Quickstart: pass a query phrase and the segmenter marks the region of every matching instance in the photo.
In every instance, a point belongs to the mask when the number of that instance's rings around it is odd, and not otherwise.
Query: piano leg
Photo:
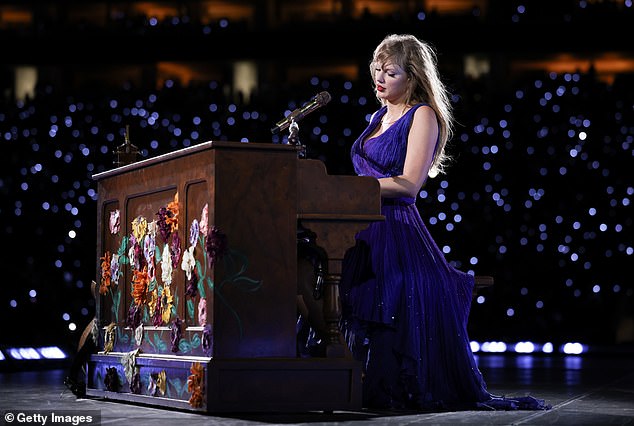
[[[298,330],[298,356],[339,357],[353,357],[350,352],[340,331],[339,324],[341,316],[341,303],[339,294],[340,274],[320,274],[320,269],[314,257],[307,256],[298,258],[298,286],[297,290]],[[320,292],[315,290],[321,286]],[[319,280],[324,280],[320,285]]]
[[[340,262],[332,262],[325,250],[315,244],[315,234],[302,228],[298,235],[298,271],[297,290],[298,312],[298,352],[300,356],[307,353],[311,356],[316,356],[332,358],[353,358],[351,353],[340,330],[341,304],[339,289],[341,278],[340,269]],[[315,338],[307,342],[305,325],[311,326]],[[313,344],[319,340],[318,348]],[[309,331],[308,338],[313,338]]]
[[[326,357],[330,358],[339,357],[351,357],[340,330],[339,325],[341,317],[341,304],[339,291],[339,287],[341,276],[337,274],[326,274],[324,281],[324,294],[323,315],[327,333],[326,350]]]
[[[318,278],[317,269],[312,258],[300,257],[298,260],[298,280],[297,295],[298,325],[297,336],[298,356],[310,356],[325,357],[325,353],[327,330],[323,315],[323,301],[322,292],[316,293],[315,288]]]

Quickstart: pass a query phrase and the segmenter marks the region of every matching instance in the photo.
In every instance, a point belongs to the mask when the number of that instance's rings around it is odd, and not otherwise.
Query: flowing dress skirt
[[[467,323],[471,306],[474,276],[458,270],[449,264],[429,233],[412,199],[385,199],[381,208],[386,221],[376,222],[357,234],[357,244],[347,252],[344,261],[341,290],[343,311],[342,329],[353,355],[363,363],[363,397],[365,407],[419,409],[454,409],[484,407],[509,409],[526,408],[542,408],[543,402],[530,397],[507,399],[490,394],[473,356],[467,331]]]

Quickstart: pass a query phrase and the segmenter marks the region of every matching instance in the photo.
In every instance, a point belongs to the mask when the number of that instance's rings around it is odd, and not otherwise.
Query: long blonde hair
[[[411,106],[420,103],[427,103],[436,113],[439,126],[439,139],[429,173],[429,177],[434,177],[438,174],[444,172],[446,164],[450,159],[445,152],[445,148],[453,133],[453,110],[447,88],[441,79],[437,66],[437,55],[435,49],[428,43],[422,41],[413,35],[405,34],[392,34],[385,37],[375,49],[370,66],[372,76],[377,64],[382,65],[389,61],[401,67],[407,74],[409,78],[409,84],[406,99],[406,104]],[[377,97],[382,105],[385,101]]]

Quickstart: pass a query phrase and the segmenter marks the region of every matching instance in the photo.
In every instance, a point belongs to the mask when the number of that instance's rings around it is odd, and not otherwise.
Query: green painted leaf
[[[200,347],[202,342],[200,335],[198,333],[194,333],[191,339],[191,345],[192,349],[194,349]]]
[[[168,397],[182,399],[183,393],[186,388],[185,384],[186,382],[181,381],[181,379],[177,377],[175,378],[167,381],[171,386],[167,386],[167,391],[166,393]],[[170,387],[174,389],[174,393],[177,395],[170,395]]]
[[[188,319],[189,317],[192,321],[194,318],[194,304],[192,299],[188,299],[187,302],[187,311]]]
[[[179,343],[179,352],[183,353],[184,354],[191,353],[192,347],[190,343],[186,340],[185,339],[181,339],[181,340]]]

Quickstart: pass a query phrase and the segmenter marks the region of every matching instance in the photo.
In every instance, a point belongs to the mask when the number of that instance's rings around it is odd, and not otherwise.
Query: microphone
[[[316,95],[308,102],[300,108],[296,109],[283,119],[277,122],[271,131],[274,135],[286,129],[293,121],[297,122],[307,115],[319,108],[327,104],[331,99],[331,95],[326,91],[322,91]]]

